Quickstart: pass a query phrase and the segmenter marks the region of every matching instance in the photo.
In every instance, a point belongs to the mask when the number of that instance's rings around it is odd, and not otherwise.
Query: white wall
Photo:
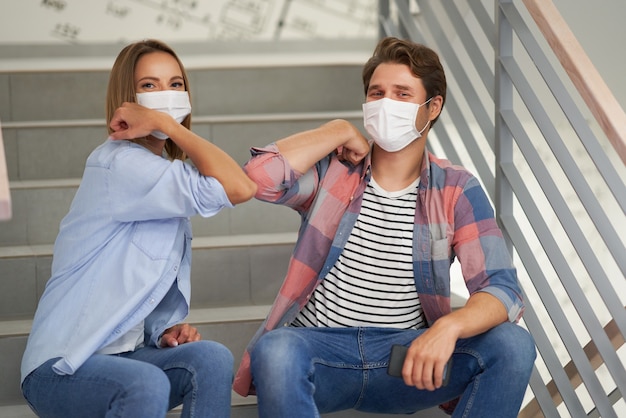
[[[624,44],[626,40],[626,0],[552,0],[565,20],[600,73],[622,107],[626,110],[626,80],[624,76],[626,72],[626,53],[624,53]]]
[[[338,38],[375,38],[377,34],[376,14],[378,0],[96,0],[2,0],[0,19],[0,44],[47,44],[124,43],[150,37],[161,39],[167,42],[217,40],[250,40]],[[626,0],[552,0],[559,10],[611,89],[622,107],[626,109],[626,83],[623,76],[626,72],[626,55],[623,51],[623,44],[626,40]]]
[[[4,0],[1,6],[0,23],[0,44],[29,43],[77,43],[128,42],[151,37],[161,39],[167,42],[180,41],[229,40],[248,39],[256,40],[376,36],[376,18],[377,0],[142,0],[28,0],[10,1]]]

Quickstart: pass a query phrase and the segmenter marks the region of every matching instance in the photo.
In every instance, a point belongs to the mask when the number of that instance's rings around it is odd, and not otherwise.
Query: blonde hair
[[[118,55],[111,70],[107,89],[106,100],[106,121],[109,133],[113,131],[109,126],[115,110],[125,102],[136,102],[136,90],[134,80],[136,64],[143,55],[155,52],[164,52],[169,54],[177,61],[182,73],[185,90],[189,92],[189,86],[188,77],[182,63],[172,48],[160,41],[152,39],[147,39],[127,45]],[[184,153],[169,137],[166,141],[165,148],[169,158],[185,160],[187,157]],[[189,115],[180,123],[184,126],[189,129],[191,124],[191,115]]]

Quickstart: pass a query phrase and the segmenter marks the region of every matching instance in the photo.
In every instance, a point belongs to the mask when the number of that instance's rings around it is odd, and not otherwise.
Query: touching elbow
[[[228,193],[230,200],[232,204],[239,204],[247,201],[251,199],[255,196],[257,189],[257,184],[248,178],[232,190],[232,193]]]

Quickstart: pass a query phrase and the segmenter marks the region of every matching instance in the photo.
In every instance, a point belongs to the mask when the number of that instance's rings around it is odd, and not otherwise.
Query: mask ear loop
[[[429,119],[422,129],[418,131],[420,138],[422,134],[426,129],[429,125],[431,121]],[[419,113],[419,108],[420,108],[425,105],[433,99],[433,96],[426,101],[420,105],[419,104],[418,111]]]
[[[422,134],[429,125],[430,124],[430,120],[428,120],[424,127],[419,131],[418,131],[421,137]]]

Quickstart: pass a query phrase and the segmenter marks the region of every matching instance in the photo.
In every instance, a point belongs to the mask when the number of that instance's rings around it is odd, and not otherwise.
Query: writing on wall
[[[177,41],[230,40],[265,40],[375,37],[377,28],[376,20],[377,0],[119,0],[22,0],[3,6],[3,12],[0,16],[0,43],[10,44],[29,43],[94,43],[127,42],[147,38],[157,38],[168,42]]]

